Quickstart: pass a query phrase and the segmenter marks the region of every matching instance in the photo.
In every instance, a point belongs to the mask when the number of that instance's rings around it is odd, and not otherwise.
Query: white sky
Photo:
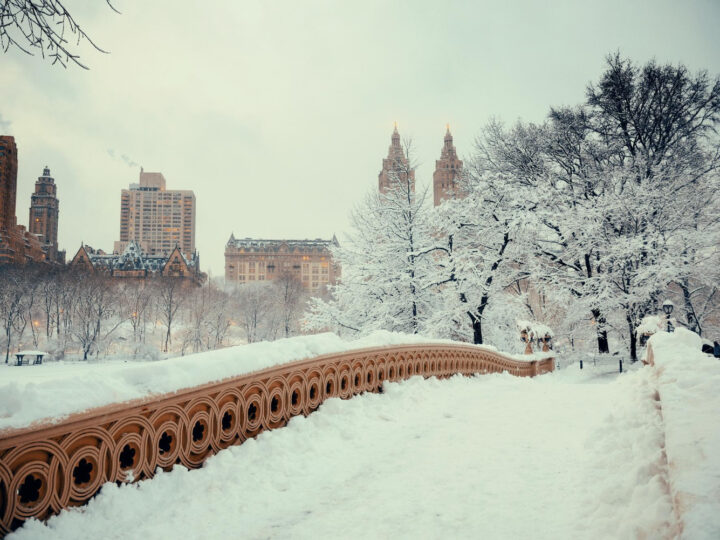
[[[89,71],[73,67],[66,70],[13,50],[0,55],[0,133],[15,135],[19,153],[17,221],[27,224],[31,190],[46,164],[57,182],[60,201],[59,243],[72,257],[82,242],[110,251],[119,236],[120,190],[137,181],[139,166],[165,174],[169,189],[193,189],[197,198],[197,243],[203,269],[222,276],[224,245],[232,231],[237,237],[328,238],[347,230],[350,209],[374,188],[395,120],[403,136],[413,136],[419,166],[416,175],[419,185],[429,185],[448,122],[461,157],[470,153],[474,136],[489,119],[542,121],[551,105],[573,105],[582,101],[586,84],[600,76],[605,55],[617,49],[641,64],[653,57],[720,74],[720,2],[714,0],[503,1],[409,1],[265,0],[212,2],[169,0],[135,1],[113,0],[122,15],[115,14],[99,0],[88,9],[86,1],[66,0],[65,4],[109,56],[82,49]]]

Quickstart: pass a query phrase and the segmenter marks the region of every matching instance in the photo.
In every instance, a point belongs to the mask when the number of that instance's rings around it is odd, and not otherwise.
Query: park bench
[[[17,366],[26,365],[38,364],[42,364],[43,357],[47,355],[48,353],[41,351],[20,351],[15,354],[17,362]]]

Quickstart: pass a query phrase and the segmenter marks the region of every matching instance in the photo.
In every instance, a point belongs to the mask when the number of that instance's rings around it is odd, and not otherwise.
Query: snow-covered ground
[[[386,384],[384,394],[366,394],[349,400],[331,399],[310,416],[293,418],[286,428],[268,432],[210,458],[202,469],[189,471],[180,467],[135,485],[108,484],[86,507],[69,510],[43,524],[34,520],[15,533],[12,538],[199,538],[664,538],[671,537],[675,522],[667,483],[662,419],[654,397],[656,390],[652,368],[636,369],[623,374],[572,367],[529,380],[502,374],[444,380],[414,378],[401,383]]]
[[[655,334],[650,341],[653,350],[657,376],[657,383],[664,420],[667,458],[669,463],[671,489],[679,511],[684,538],[720,538],[720,360],[700,352],[701,342],[699,336],[679,327],[673,334],[662,332]]]
[[[236,376],[289,362],[332,353],[377,346],[424,343],[458,343],[447,340],[432,339],[422,336],[379,331],[365,337],[349,341],[330,333],[302,336],[229,348],[152,362],[131,361],[85,362],[54,362],[30,366],[0,365],[0,429],[22,427],[43,419],[57,421],[70,414],[90,408],[179,390]]]

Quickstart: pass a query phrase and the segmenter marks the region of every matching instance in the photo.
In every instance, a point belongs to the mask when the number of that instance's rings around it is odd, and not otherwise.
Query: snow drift
[[[648,343],[652,349],[665,430],[665,448],[669,465],[669,479],[674,501],[681,523],[681,537],[696,539],[720,539],[720,361],[711,356],[701,352],[701,337],[683,328],[677,328],[674,333],[660,332],[652,336]]]

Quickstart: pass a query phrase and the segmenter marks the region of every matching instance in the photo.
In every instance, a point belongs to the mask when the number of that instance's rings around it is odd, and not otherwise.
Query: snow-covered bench
[[[38,364],[42,364],[43,357],[47,355],[48,353],[42,351],[30,350],[20,351],[15,354],[17,362],[17,366],[25,365]],[[30,361],[33,356],[34,360]],[[28,357],[26,361],[25,357]]]

